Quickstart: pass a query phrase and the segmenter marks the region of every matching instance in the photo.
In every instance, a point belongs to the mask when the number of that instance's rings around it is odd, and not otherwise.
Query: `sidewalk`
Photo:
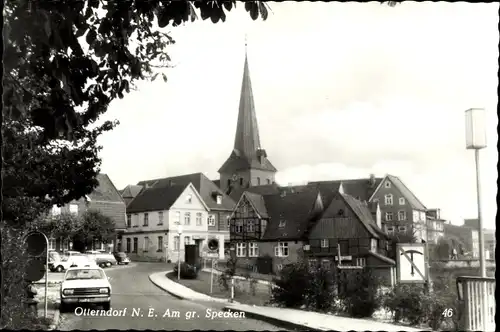
[[[230,303],[227,299],[214,298],[194,291],[167,278],[166,274],[173,271],[166,271],[152,274],[149,277],[152,283],[165,291],[178,298],[195,301],[202,301],[223,302],[227,303],[223,310],[227,311],[244,312],[246,317],[267,321],[273,324],[294,329],[325,331],[329,330],[340,331],[365,330],[370,331],[422,331],[422,329],[411,328],[406,326],[385,323],[370,319],[358,319],[325,314],[300,310],[271,307],[253,306],[242,304],[236,302]]]

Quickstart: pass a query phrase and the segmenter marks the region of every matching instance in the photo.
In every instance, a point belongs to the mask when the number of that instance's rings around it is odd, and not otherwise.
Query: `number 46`
[[[443,311],[442,316],[446,318],[449,318],[453,316],[453,312],[454,312],[452,308],[448,308]]]

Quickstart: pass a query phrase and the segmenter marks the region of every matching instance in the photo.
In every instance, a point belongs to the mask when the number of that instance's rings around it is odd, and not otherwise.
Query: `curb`
[[[153,281],[152,276],[152,275],[160,273],[166,278],[166,274],[173,272],[173,270],[168,270],[170,271],[161,272],[157,272],[149,275],[149,280],[156,286],[174,297],[181,300],[196,301],[211,302],[226,303],[230,303],[228,299],[215,298],[208,295],[190,290],[200,295],[206,299],[200,299],[187,297],[171,291]],[[237,302],[232,302],[235,303],[239,303]],[[175,281],[171,281],[174,282],[175,284]],[[186,286],[181,285],[184,287]]]
[[[326,331],[329,329],[314,328],[307,325],[294,323],[280,319],[256,313],[251,311],[247,311],[242,309],[238,309],[227,306],[221,310],[228,312],[240,312],[245,314],[245,318],[250,318],[260,320],[288,330],[299,331]]]

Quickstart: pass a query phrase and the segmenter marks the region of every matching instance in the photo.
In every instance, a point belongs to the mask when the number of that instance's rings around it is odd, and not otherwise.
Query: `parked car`
[[[81,255],[64,256],[60,257],[60,259],[53,262],[50,268],[51,272],[62,272],[67,270],[73,267],[80,267],[88,265],[97,267],[95,260],[91,257],[80,254]]]
[[[60,295],[60,312],[67,312],[71,305],[93,304],[101,305],[104,310],[109,310],[111,306],[111,300],[112,288],[108,278],[105,273],[104,270],[98,267],[89,265],[87,266],[70,268],[65,274],[64,278],[61,284]]]
[[[86,254],[94,258],[97,265],[101,267],[102,268],[109,267],[113,265],[117,265],[117,261],[114,255],[107,253],[103,253],[99,251],[86,251]]]
[[[130,263],[130,259],[126,253],[124,252],[114,252],[113,254],[117,262],[117,264],[123,264],[127,265]]]
[[[48,263],[48,267],[50,271],[51,269],[52,271],[54,262],[60,261],[61,260],[61,256],[60,255],[57,251],[53,250],[50,250],[49,252]]]

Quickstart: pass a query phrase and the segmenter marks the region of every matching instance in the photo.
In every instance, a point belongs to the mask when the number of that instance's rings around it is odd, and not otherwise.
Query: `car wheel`
[[[107,262],[106,265],[108,267],[110,267],[112,264],[113,263]]]
[[[60,266],[57,266],[55,270],[57,271],[55,272],[62,272],[64,270],[63,266],[59,265]]]
[[[111,302],[106,302],[108,303],[104,303],[102,306],[104,311],[110,310],[111,306]]]
[[[130,263],[126,262],[123,264],[127,265]]]
[[[106,263],[101,263],[98,265],[102,268],[105,268],[106,267]]]

